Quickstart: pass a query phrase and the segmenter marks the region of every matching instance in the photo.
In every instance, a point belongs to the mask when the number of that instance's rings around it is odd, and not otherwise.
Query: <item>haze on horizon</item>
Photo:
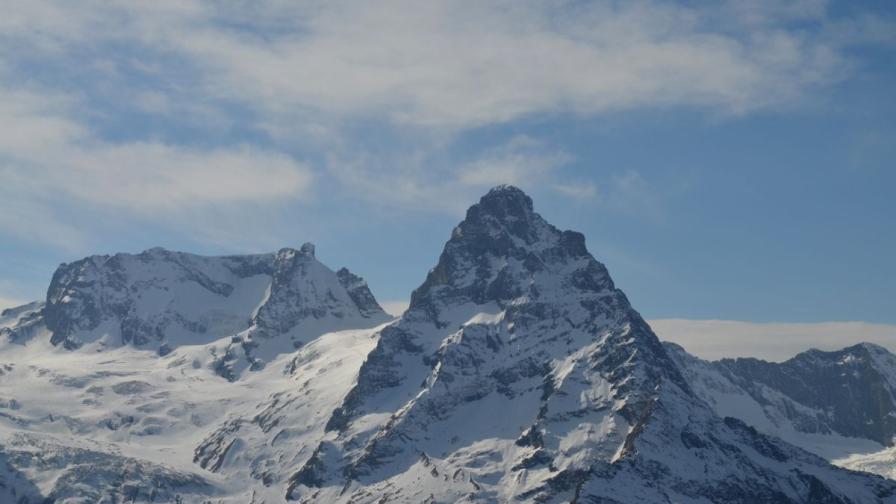
[[[91,254],[141,251],[155,246],[206,254],[263,252],[314,241],[322,261],[334,269],[345,265],[366,278],[381,303],[397,312],[437,258],[450,230],[488,187],[511,182],[533,195],[536,210],[558,226],[584,232],[588,246],[659,334],[702,356],[753,355],[780,361],[809,346],[831,349],[866,340],[896,348],[896,235],[892,221],[896,211],[896,100],[896,6],[889,2],[759,1],[697,5],[684,2],[381,2],[263,2],[263,7],[202,1],[66,2],[13,0],[0,26],[0,309],[43,297],[55,266]]]

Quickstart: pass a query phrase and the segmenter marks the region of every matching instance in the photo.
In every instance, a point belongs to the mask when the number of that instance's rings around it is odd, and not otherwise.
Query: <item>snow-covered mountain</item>
[[[530,197],[512,186],[500,186],[486,194],[452,233],[435,267],[413,293],[410,307],[400,319],[389,322],[361,279],[346,271],[332,272],[314,259],[312,246],[267,255],[209,258],[155,250],[134,256],[93,257],[59,268],[45,301],[5,312],[0,322],[0,498],[71,503],[98,502],[331,503],[439,502],[602,503],[896,503],[896,481],[832,466],[827,460],[714,408],[682,352],[662,344],[587,249],[582,234],[556,229],[534,211]]]
[[[751,358],[726,359],[710,362],[692,356],[676,344],[666,343],[667,350],[676,362],[694,391],[720,415],[738,417],[761,431],[779,437],[844,466],[891,476],[896,474],[896,456],[893,451],[896,446],[896,357],[883,347],[866,343],[831,352],[808,350],[783,363],[773,363]]]
[[[3,315],[16,323],[4,330],[8,341],[19,342],[31,336],[43,326],[51,333],[50,341],[71,350],[85,345],[97,349],[126,345],[153,349],[163,355],[180,346],[208,343],[233,334],[232,344],[224,352],[218,368],[222,373],[233,379],[235,361],[242,360],[256,368],[273,356],[297,348],[313,337],[329,330],[369,327],[391,319],[377,303],[363,280],[344,268],[335,273],[316,259],[314,245],[307,243],[298,250],[286,248],[274,254],[215,257],[207,257],[156,248],[134,255],[93,256],[59,267],[53,276],[45,303],[26,305]]]
[[[530,198],[517,189],[505,186],[489,191],[454,230],[435,268],[413,295],[409,309],[399,321],[381,330],[378,343],[359,371],[357,383],[327,423],[326,434],[302,469],[293,475],[288,497],[306,502],[874,502],[896,501],[896,482],[835,468],[817,456],[762,434],[738,419],[718,417],[693,391],[661,343],[610,278],[605,268],[587,252],[582,234],[555,229],[534,212]]]
[[[222,257],[205,257],[156,249],[135,255],[95,256],[59,266],[45,300],[0,313],[0,502],[201,502],[214,497],[234,496],[240,503],[247,486],[210,473],[193,463],[195,446],[230,417],[254,409],[259,400],[306,390],[287,369],[303,358],[314,363],[299,368],[326,382],[325,395],[332,391],[338,401],[340,384],[350,379],[369,347],[369,333],[391,318],[382,311],[362,279],[343,268],[335,273],[315,259],[313,246],[307,243],[300,250],[284,249],[274,254]],[[338,376],[345,361],[348,378]]]

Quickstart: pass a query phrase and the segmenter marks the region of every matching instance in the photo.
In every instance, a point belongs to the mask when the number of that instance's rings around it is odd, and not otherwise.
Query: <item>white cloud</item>
[[[811,86],[836,80],[845,63],[829,41],[767,23],[735,26],[736,32],[716,31],[702,11],[660,2],[578,4],[498,2],[467,3],[394,1],[385,3],[331,2],[296,12],[296,31],[280,37],[258,37],[212,29],[180,33],[169,39],[176,48],[204,62],[214,78],[212,91],[226,97],[254,96],[258,103],[273,109],[286,105],[307,107],[328,113],[381,115],[396,123],[461,128],[504,122],[528,115],[549,112],[588,114],[645,106],[689,105],[739,113],[791,101]]]
[[[257,3],[182,0],[86,1],[13,0],[0,22],[0,173],[4,178],[1,230],[22,236],[21,214],[50,224],[33,227],[46,243],[69,244],[84,239],[78,226],[64,219],[67,200],[107,211],[146,216],[189,214],[169,221],[197,233],[219,233],[207,209],[215,208],[253,222],[252,213],[234,211],[310,195],[311,167],[273,150],[310,151],[327,161],[318,178],[334,181],[344,196],[390,205],[458,212],[486,186],[510,182],[531,190],[550,190],[581,199],[596,199],[598,187],[586,181],[575,184],[557,177],[569,156],[521,136],[457,168],[450,153],[459,134],[473,128],[525,119],[537,121],[560,113],[587,116],[629,109],[686,106],[732,115],[795,103],[814,90],[850,76],[851,45],[892,43],[891,22],[866,13],[835,21],[824,1],[722,3],[691,6],[659,1],[625,2],[511,1],[477,2],[388,0],[383,2],[269,0]],[[280,147],[245,146],[212,148],[160,141],[149,134],[128,143],[112,143],[88,127],[87,117],[103,122],[102,114],[126,114],[132,112],[190,124],[204,141],[232,127],[267,133]],[[633,172],[601,185],[601,203],[655,217],[661,213],[651,188]],[[383,127],[393,134],[369,153],[361,140],[368,130]],[[33,82],[78,92],[76,96],[60,95],[52,89],[20,90]],[[868,37],[847,36],[857,26],[867,27]],[[406,139],[422,137],[422,148]]]
[[[54,152],[54,157],[60,154],[69,154],[50,167],[44,180],[51,181],[55,189],[96,205],[116,207],[137,212],[179,211],[215,203],[241,203],[299,196],[307,189],[311,178],[310,169],[284,155],[257,150],[248,146],[207,150],[143,142],[120,145],[98,145],[86,150],[77,149],[66,153]]]
[[[330,159],[327,171],[352,195],[381,207],[404,209],[413,208],[422,210],[460,214],[488,188],[505,183],[517,185],[534,193],[544,188],[553,189],[553,181],[564,179],[563,168],[573,159],[570,155],[532,137],[520,135],[486,150],[475,157],[457,165],[452,161],[443,159],[439,142],[426,143],[409,152],[394,154],[352,152],[351,157]]]
[[[566,196],[577,199],[595,199],[598,195],[598,190],[596,184],[589,182],[582,182],[577,184],[555,184],[553,187],[554,190]]]
[[[549,150],[540,142],[528,136],[517,136],[505,144],[492,149],[479,158],[459,168],[458,179],[461,184],[476,187],[490,187],[501,184],[512,184],[521,185],[532,184],[549,176],[558,168],[568,163],[572,158],[567,153]]]
[[[198,95],[238,101],[259,109],[265,116],[302,112],[312,117],[378,116],[394,123],[460,129],[510,121],[522,117],[561,111],[587,115],[629,108],[684,105],[740,113],[793,102],[810,90],[842,79],[849,67],[844,50],[849,44],[889,42],[880,36],[859,40],[842,36],[845,30],[831,19],[824,2],[726,2],[693,7],[658,1],[628,2],[475,2],[395,0],[375,3],[346,1],[308,2],[216,3],[186,0],[182,2],[20,2],[0,24],[6,36],[47,52],[86,48],[102,55],[102,48],[131,44],[153,54],[172,55],[198,75]],[[876,33],[886,33],[887,22],[867,13],[860,19]],[[791,29],[795,20],[805,29]]]
[[[788,323],[757,323],[737,321],[709,320],[660,319],[648,321],[660,339],[677,343],[693,354],[706,359],[718,359],[726,357],[755,357],[771,361],[782,361],[811,348],[826,350],[836,350],[862,342],[876,343],[896,353],[896,326],[858,322]]]
[[[113,143],[99,139],[84,125],[74,119],[77,110],[76,101],[67,96],[17,89],[0,92],[0,192],[3,207],[0,213],[0,231],[78,251],[85,240],[75,223],[67,221],[64,214],[72,205],[85,206],[107,212],[107,216],[142,215],[162,219],[169,218],[186,227],[198,223],[196,213],[216,205],[241,206],[264,206],[274,201],[302,196],[311,182],[311,170],[307,165],[284,155],[247,146],[220,148],[202,148],[171,145],[154,141]]]

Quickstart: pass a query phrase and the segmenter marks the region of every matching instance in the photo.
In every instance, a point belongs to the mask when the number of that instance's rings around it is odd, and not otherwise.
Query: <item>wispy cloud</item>
[[[313,115],[339,116],[372,115],[397,123],[449,128],[465,128],[508,121],[534,114],[564,112],[583,114],[649,106],[698,105],[736,114],[792,102],[809,90],[842,79],[850,67],[844,51],[851,44],[892,42],[885,34],[889,22],[866,13],[846,21],[868,27],[877,37],[844,37],[843,20],[833,21],[824,2],[724,2],[699,8],[662,1],[628,2],[417,2],[396,0],[384,2],[263,2],[263,6],[193,1],[96,3],[21,2],[2,25],[7,38],[63,57],[76,52],[98,60],[108,57],[103,49],[127,47],[176,59],[194,74],[204,96],[244,102],[268,115],[301,109]],[[804,29],[790,29],[798,21]]]
[[[301,107],[329,114],[382,116],[395,123],[454,128],[465,128],[510,121],[527,115],[556,112],[587,114],[636,107],[682,105],[716,108],[725,112],[742,113],[796,100],[808,89],[840,79],[847,65],[835,38],[825,36],[825,9],[786,10],[766,4],[737,24],[742,8],[732,6],[698,10],[665,2],[608,3],[506,2],[453,3],[396,1],[381,3],[331,2],[285,10],[283,19],[295,19],[293,23],[248,17],[250,30],[222,30],[194,16],[201,29],[164,29],[169,47],[201,62],[212,77],[208,90],[229,99],[251,96],[254,102],[272,112],[285,106]],[[802,31],[782,29],[795,18],[819,29]],[[214,10],[203,14],[212,20],[223,13]],[[716,20],[729,16],[726,27],[717,27]]]
[[[458,177],[460,184],[482,188],[505,183],[523,185],[543,180],[552,174],[557,169],[571,161],[572,157],[565,152],[548,149],[543,143],[526,136],[517,136],[506,143],[490,150],[480,157],[460,167]]]
[[[591,182],[581,182],[577,184],[554,184],[553,189],[563,195],[573,198],[586,200],[598,198],[598,190],[597,185]]]
[[[643,108],[696,107],[729,116],[794,104],[818,89],[849,77],[855,68],[850,48],[858,44],[892,44],[891,21],[865,12],[835,19],[824,1],[724,3],[699,6],[654,0],[639,2],[419,2],[396,0],[375,3],[343,1],[280,2],[130,1],[13,1],[0,20],[0,166],[4,201],[0,231],[73,248],[86,241],[80,226],[65,217],[74,205],[120,216],[175,215],[167,224],[219,240],[208,216],[224,212],[256,223],[251,214],[279,202],[308,196],[312,180],[333,183],[338,194],[370,203],[455,212],[484,186],[509,182],[654,216],[661,215],[652,187],[634,171],[597,186],[594,181],[565,179],[562,168],[572,159],[566,152],[529,137],[499,138],[459,157],[452,142],[477,128],[560,115],[583,117]],[[390,130],[387,141],[368,152],[363,141],[369,131]],[[25,214],[46,224],[25,229],[19,223]],[[119,136],[111,124],[140,125]],[[853,27],[864,27],[866,36],[850,36]],[[422,138],[388,145],[389,138]],[[187,125],[193,134],[171,133]],[[302,159],[321,160],[314,168]]]
[[[395,155],[376,153],[354,153],[352,158],[332,158],[327,171],[337,178],[340,185],[356,196],[378,206],[406,209],[410,207],[439,212],[460,213],[486,189],[502,183],[514,184],[536,193],[544,187],[552,188],[552,181],[564,179],[563,168],[573,159],[571,155],[530,136],[518,135],[460,162],[444,159],[438,146],[427,144],[412,152]]]
[[[74,119],[77,103],[68,96],[20,89],[6,89],[0,95],[0,194],[5,202],[0,217],[0,230],[26,240],[36,240],[76,250],[83,245],[84,239],[75,223],[65,218],[64,208],[73,204],[105,211],[108,216],[136,215],[171,216],[188,228],[195,221],[192,215],[214,205],[242,205],[301,196],[311,183],[311,170],[307,165],[285,155],[248,146],[209,148],[175,145],[153,141],[109,142],[97,137],[88,127]]]
[[[660,339],[677,343],[693,354],[706,359],[718,359],[728,357],[755,357],[772,361],[782,361],[811,348],[826,350],[836,350],[862,342],[876,343],[896,353],[896,326],[858,322],[790,323],[754,323],[741,321],[662,319],[649,322]]]

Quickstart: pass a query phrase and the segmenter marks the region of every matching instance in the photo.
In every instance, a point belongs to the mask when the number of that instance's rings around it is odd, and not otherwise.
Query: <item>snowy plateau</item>
[[[535,212],[530,198],[514,186],[498,186],[470,208],[399,318],[384,313],[361,277],[344,268],[335,272],[317,260],[313,244],[262,255],[206,257],[155,248],[135,255],[92,256],[57,268],[44,300],[4,311],[0,317],[0,503],[359,503],[780,503],[896,503],[896,357],[883,348],[865,343],[836,352],[808,351],[780,364],[751,359],[700,360],[674,344],[662,343],[586,248],[583,234],[556,229]]]

